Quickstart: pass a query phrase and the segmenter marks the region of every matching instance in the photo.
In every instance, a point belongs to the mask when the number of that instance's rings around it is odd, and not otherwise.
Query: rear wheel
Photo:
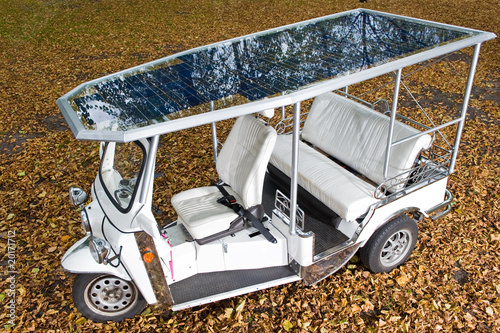
[[[418,229],[416,221],[405,215],[400,215],[390,221],[375,232],[366,244],[360,251],[360,257],[362,261],[371,271],[376,273],[383,272],[388,272],[404,263],[407,260],[414,248],[418,237]]]
[[[73,300],[76,307],[84,316],[97,322],[116,321],[120,321],[124,319],[133,317],[141,312],[146,306],[146,302],[138,290],[133,282],[124,280],[108,274],[80,274],[75,277],[73,288]]]

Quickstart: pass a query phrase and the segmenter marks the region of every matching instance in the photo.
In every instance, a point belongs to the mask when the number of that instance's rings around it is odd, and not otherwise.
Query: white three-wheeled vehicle
[[[96,321],[119,320],[139,314],[147,304],[161,304],[179,310],[299,280],[312,285],[340,269],[357,251],[364,264],[374,272],[387,272],[405,262],[417,242],[417,222],[424,217],[438,218],[450,210],[452,195],[447,189],[448,177],[454,170],[481,43],[496,36],[491,33],[360,9],[269,30],[184,52],[82,84],[56,102],[78,140],[101,140],[100,167],[92,187],[90,204],[84,190],[72,186],[69,198],[79,209],[86,236],[71,247],[62,259],[63,269],[76,274],[73,290],[74,304],[84,316]],[[155,158],[162,135],[211,123],[218,184],[186,190],[169,197],[178,220],[161,227],[156,221],[152,204],[155,165],[163,163]],[[436,110],[421,104],[411,90],[422,90],[419,82],[404,83],[411,75],[418,80],[420,71],[464,48],[471,50],[471,64],[465,76],[461,110]],[[218,142],[216,122],[237,118],[223,145]],[[373,89],[373,81],[381,83],[381,89]]]

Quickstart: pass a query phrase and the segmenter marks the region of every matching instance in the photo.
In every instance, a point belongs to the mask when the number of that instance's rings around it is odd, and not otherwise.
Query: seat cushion
[[[370,205],[378,201],[374,196],[375,187],[346,170],[313,148],[302,142],[299,142],[298,184],[301,186],[345,220],[349,221],[353,220],[367,212]],[[291,161],[292,135],[280,135],[277,139],[270,163],[276,167],[290,178],[291,176]]]
[[[253,206],[261,204],[264,178],[269,159],[273,149],[277,134],[272,126],[267,126],[263,120],[258,119],[251,115],[246,115],[237,119],[221,150],[217,160],[216,166],[219,177],[223,182],[231,186],[232,189],[237,192],[242,200],[242,206],[247,209]]]
[[[383,175],[390,121],[389,117],[364,105],[334,93],[325,93],[315,99],[303,128],[302,138],[370,179],[377,184],[381,183],[385,180]],[[409,175],[408,170],[414,165],[415,161],[422,149],[428,148],[432,142],[431,135],[425,135],[392,147],[388,169],[387,178],[399,177],[396,181],[390,182],[393,191],[399,190],[404,186],[404,182]],[[394,125],[393,142],[420,133],[420,131],[397,120]]]
[[[264,177],[270,156],[277,136],[276,131],[262,120],[251,115],[247,115],[238,118],[232,128],[218,156],[216,166],[219,177],[224,183],[228,185],[227,190],[229,194],[234,196],[237,203],[246,210],[261,204]],[[216,186],[191,189],[180,193],[174,196],[171,201],[180,221],[195,239],[205,241],[208,236],[219,237],[218,233],[240,229],[246,225],[233,210],[216,201],[223,196]],[[237,222],[231,225],[233,221]]]
[[[198,239],[204,238],[222,231],[228,230],[232,221],[240,217],[233,210],[216,201],[223,196],[216,186],[210,186],[208,187],[203,187],[187,190],[173,196],[171,200],[173,206],[178,215],[181,224],[182,222],[193,238]],[[230,187],[225,187],[229,194],[234,196],[237,202],[241,204],[241,199]]]

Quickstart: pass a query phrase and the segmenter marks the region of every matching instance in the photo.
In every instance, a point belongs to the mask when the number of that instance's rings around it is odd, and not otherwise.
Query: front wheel
[[[133,317],[141,312],[147,306],[146,302],[133,282],[124,280],[114,276],[106,274],[78,274],[75,278],[72,292],[74,304],[79,311],[86,317],[96,322],[117,321]]]
[[[364,247],[360,251],[360,257],[362,262],[373,272],[377,273],[388,272],[404,263],[408,258],[414,249],[418,235],[418,229],[416,221],[405,215],[400,215],[387,223],[374,233]]]

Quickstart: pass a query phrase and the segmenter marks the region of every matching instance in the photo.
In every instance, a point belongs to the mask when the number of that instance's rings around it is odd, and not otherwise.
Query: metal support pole
[[[151,138],[147,159],[144,172],[144,176],[141,194],[140,195],[139,202],[143,204],[146,203],[149,190],[152,188],[151,184],[154,178],[154,167],[156,158],[156,154],[159,141],[159,135],[158,135]]]
[[[214,163],[218,162],[217,161],[218,151],[218,144],[217,133],[216,124],[214,121],[212,124],[211,122],[212,136],[213,145]]]
[[[300,118],[301,106],[299,101],[293,106],[293,124],[292,147],[292,170],[291,177],[290,200],[290,222],[289,231],[290,235],[296,235],[296,219],[297,211],[296,213],[297,203],[297,193],[298,167],[299,151],[298,147],[299,143],[300,127]]]
[[[217,161],[218,151],[218,146],[217,133],[216,124],[214,121],[212,124],[211,122],[212,136],[213,145],[214,163],[218,162]],[[210,103],[210,108],[212,112],[214,109],[214,103],[212,100]]]
[[[281,120],[284,120],[286,115],[285,114],[285,107],[284,104],[281,108],[281,116],[282,116]],[[282,96],[286,95],[285,94],[285,92],[282,92]]]
[[[473,84],[476,68],[479,56],[480,49],[481,43],[475,44],[475,46],[468,78],[462,106],[460,121],[458,124],[452,155],[449,168],[449,172],[450,174],[454,172],[455,165],[462,133],[465,122],[468,105]]]
[[[389,131],[387,143],[386,153],[384,165],[384,169],[383,173],[384,179],[387,179],[388,169],[392,144],[393,135],[394,129],[394,125],[396,116],[397,108],[397,104],[399,95],[399,91],[401,80],[402,68],[398,69],[396,78],[395,82],[395,86],[392,104],[390,120]]]

